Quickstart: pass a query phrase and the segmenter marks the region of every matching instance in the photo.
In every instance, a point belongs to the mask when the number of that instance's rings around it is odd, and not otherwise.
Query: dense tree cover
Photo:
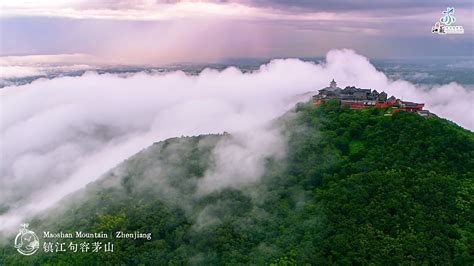
[[[207,194],[199,193],[196,184],[213,164],[212,151],[218,141],[232,136],[214,135],[172,139],[158,143],[128,160],[80,193],[70,196],[63,205],[67,207],[31,221],[32,228],[62,231],[113,232],[118,230],[152,232],[152,240],[111,239],[117,249],[112,253],[38,253],[30,257],[20,257],[12,247],[5,247],[0,254],[0,264],[101,264],[159,265],[260,264],[284,265],[303,264],[446,264],[473,265],[474,258],[474,134],[438,117],[423,118],[414,113],[398,112],[391,116],[384,116],[385,109],[371,108],[360,110],[341,109],[336,101],[329,101],[320,106],[299,103],[294,111],[275,122],[282,127],[288,142],[287,153],[285,160],[267,158],[266,172],[259,182],[238,188],[227,188]]]

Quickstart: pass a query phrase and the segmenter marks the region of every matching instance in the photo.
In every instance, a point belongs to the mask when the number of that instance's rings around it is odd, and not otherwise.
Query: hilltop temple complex
[[[387,93],[383,92],[378,92],[375,90],[357,88],[353,86],[348,86],[343,89],[337,87],[337,84],[334,79],[330,83],[329,87],[327,87],[320,89],[318,94],[313,96],[315,99],[314,104],[319,105],[323,102],[330,99],[339,99],[341,107],[347,105],[352,109],[358,109],[370,107],[377,107],[381,108],[388,107],[392,108],[390,113],[403,110],[404,111],[415,112],[423,116],[429,116],[430,112],[427,110],[423,110],[424,103],[418,103],[403,101],[392,96],[388,97]]]

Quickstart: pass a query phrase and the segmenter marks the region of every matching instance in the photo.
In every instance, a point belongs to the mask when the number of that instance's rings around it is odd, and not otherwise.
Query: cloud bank
[[[325,19],[330,12],[339,11],[350,13],[355,11],[369,13],[374,10],[386,16],[397,9],[399,17],[412,10],[416,10],[418,14],[437,9],[446,4],[440,0],[425,2],[420,1],[416,2],[401,1],[397,2],[387,0],[374,2],[367,0],[352,2],[341,0],[328,2],[299,0],[227,0],[223,1],[217,0],[156,0],[152,1],[144,0],[97,1],[83,0],[49,1],[29,1],[3,0],[1,6],[4,10],[4,16],[60,16],[76,18],[117,19],[162,20],[175,18],[219,16],[231,18],[276,19]],[[472,4],[468,1],[457,1],[456,7],[469,9]],[[330,17],[338,19],[336,16]]]
[[[217,62],[230,58],[242,58],[307,57],[320,56],[334,48],[350,47],[368,56],[382,58],[393,57],[446,56],[472,56],[472,35],[440,36],[431,33],[431,27],[441,18],[446,7],[441,1],[375,1],[364,0],[352,1],[340,0],[327,2],[302,0],[201,0],[197,1],[139,0],[98,1],[84,0],[44,1],[2,0],[0,4],[1,11],[0,16],[0,33],[3,37],[0,55],[27,55],[85,53],[97,56],[103,64],[118,60],[123,64],[137,64],[158,65],[185,62]],[[473,30],[472,1],[456,1],[455,6],[456,25],[462,25],[467,33]],[[37,34],[40,32],[55,34]]]
[[[164,74],[152,74],[140,73],[127,77],[89,72],[79,77],[63,77],[50,80],[38,80],[30,84],[16,87],[8,87],[0,90],[1,120],[0,211],[0,230],[17,225],[24,219],[57,203],[65,195],[81,188],[121,162],[154,142],[176,136],[228,132],[256,132],[241,135],[244,145],[228,143],[215,149],[217,165],[214,172],[208,174],[200,189],[205,192],[213,189],[215,184],[221,187],[256,181],[259,175],[258,161],[265,156],[281,152],[280,140],[268,130],[258,131],[269,121],[281,115],[298,101],[303,93],[316,90],[327,85],[328,81],[335,77],[341,87],[349,85],[383,90],[405,100],[425,102],[428,109],[441,116],[452,120],[469,130],[474,130],[474,118],[471,114],[474,101],[474,93],[455,83],[431,87],[419,87],[402,80],[392,81],[374,68],[367,59],[350,50],[332,50],[327,55],[326,62],[318,65],[295,59],[274,60],[253,73],[243,73],[236,68],[231,67],[221,71],[206,69],[197,76],[187,75],[180,71]],[[248,162],[248,169],[233,169],[225,159],[234,154],[235,162]],[[219,175],[235,170],[235,177],[231,183],[219,179]],[[255,153],[256,146],[262,149],[260,153]]]

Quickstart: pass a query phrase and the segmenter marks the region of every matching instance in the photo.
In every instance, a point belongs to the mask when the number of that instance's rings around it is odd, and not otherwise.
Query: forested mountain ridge
[[[269,157],[264,161],[265,171],[258,180],[237,186],[226,187],[206,193],[199,192],[199,182],[214,165],[213,151],[220,142],[233,136],[228,134],[178,138],[157,143],[134,156],[79,193],[70,196],[64,203],[66,207],[30,221],[30,227],[40,230],[101,232],[130,231],[152,232],[152,240],[111,239],[117,249],[112,253],[45,253],[41,249],[34,256],[22,257],[11,247],[1,248],[0,264],[86,264],[90,265],[115,264],[175,265],[266,264],[387,264],[449,264],[468,265],[474,262],[474,134],[448,121],[436,117],[424,118],[412,113],[398,112],[391,116],[384,116],[384,108],[371,108],[359,110],[340,108],[337,101],[329,101],[319,106],[306,103],[298,104],[293,110],[273,123],[280,128],[285,139],[286,149],[284,158]]]

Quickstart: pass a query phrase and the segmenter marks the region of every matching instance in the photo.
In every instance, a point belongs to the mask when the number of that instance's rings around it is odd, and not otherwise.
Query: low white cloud
[[[474,93],[455,83],[430,88],[418,87],[405,81],[392,81],[374,68],[367,59],[349,50],[335,50],[328,52],[326,63],[319,65],[294,59],[275,60],[251,73],[243,73],[234,67],[221,71],[205,70],[197,76],[187,75],[180,71],[164,74],[153,74],[139,73],[125,78],[115,75],[89,72],[79,77],[63,77],[50,80],[38,80],[28,85],[7,87],[1,90],[0,149],[2,158],[0,168],[0,204],[11,208],[0,216],[0,230],[17,225],[25,218],[54,205],[64,196],[81,188],[121,162],[154,142],[174,136],[229,132],[239,132],[234,139],[215,150],[214,155],[218,163],[212,172],[208,172],[200,188],[204,192],[226,186],[237,186],[242,183],[258,180],[262,158],[269,155],[278,155],[284,148],[277,133],[262,126],[282,114],[299,99],[295,96],[327,86],[328,81],[335,78],[341,86],[352,85],[382,90],[406,100],[425,102],[428,109],[469,129],[474,129],[474,118],[471,111],[474,100]],[[221,179],[227,171],[234,171],[230,179]],[[247,168],[236,169],[234,163],[243,162]]]
[[[239,185],[257,182],[264,173],[265,167],[264,159],[272,157],[278,159],[283,158],[286,148],[284,138],[277,128],[259,127],[261,128],[254,128],[245,132],[234,133],[232,137],[226,138],[219,142],[213,153],[212,157],[214,163],[214,167],[210,167],[204,177],[198,183],[200,193],[207,193],[225,187],[238,187]]]
[[[15,78],[24,77],[35,76],[39,76],[44,74],[44,72],[40,71],[38,68],[25,66],[0,66],[0,79],[5,78]]]
[[[69,72],[80,71],[96,68],[100,65],[101,66],[112,64],[112,62],[108,62],[91,55],[83,54],[56,54],[52,55],[37,55],[15,56],[0,56],[0,86],[16,85],[15,79],[18,82],[25,78],[32,77],[44,77],[52,74],[57,75],[63,75]]]

